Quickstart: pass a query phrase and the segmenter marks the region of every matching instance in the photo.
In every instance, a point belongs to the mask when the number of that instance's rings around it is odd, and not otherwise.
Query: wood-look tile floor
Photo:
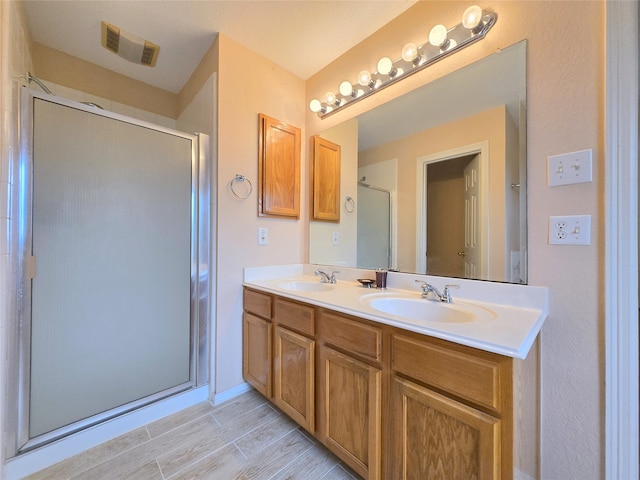
[[[358,477],[314,439],[255,391],[249,391],[229,401],[215,406],[208,402],[204,402],[113,439],[29,476],[27,480],[185,480],[208,479],[217,480],[238,479],[265,480],[269,479],[352,480]]]

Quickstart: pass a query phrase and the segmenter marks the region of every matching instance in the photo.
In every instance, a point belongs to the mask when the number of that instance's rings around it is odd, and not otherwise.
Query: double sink
[[[244,286],[261,291],[361,318],[515,358],[525,358],[537,336],[548,314],[548,292],[546,288],[459,279],[433,278],[402,273],[390,272],[387,281],[388,290],[363,288],[356,280],[371,272],[355,269],[341,268],[341,275],[336,284],[322,283],[314,273],[318,266],[310,263],[266,267],[247,267],[244,271]],[[454,291],[451,303],[422,298],[421,288],[416,285],[415,281],[422,282],[437,281],[436,286],[441,287],[447,283],[458,283],[461,287]]]

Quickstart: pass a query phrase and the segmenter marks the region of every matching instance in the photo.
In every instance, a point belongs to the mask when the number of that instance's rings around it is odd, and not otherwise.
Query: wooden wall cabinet
[[[341,161],[341,147],[318,136],[312,136],[311,141],[310,169],[311,183],[311,216],[312,220],[340,222],[340,183]]]
[[[300,215],[300,164],[301,132],[299,128],[284,123],[259,113],[259,163],[258,202],[258,215],[279,217],[294,218],[298,219]]]

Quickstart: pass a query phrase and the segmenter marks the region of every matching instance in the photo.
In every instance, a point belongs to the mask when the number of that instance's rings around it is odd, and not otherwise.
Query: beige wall
[[[176,119],[178,114],[178,95],[122,75],[38,43],[34,42],[32,46],[34,69],[33,74],[37,77],[84,92],[157,114]]]
[[[397,187],[398,219],[398,267],[400,271],[416,271],[416,230],[419,224],[416,218],[417,195],[420,188],[416,162],[418,158],[481,142],[488,141],[490,153],[489,166],[489,212],[491,237],[490,248],[490,267],[487,271],[488,279],[505,281],[505,198],[506,124],[507,115],[505,106],[501,106],[458,120],[444,124],[386,144],[359,152],[358,161],[361,167],[394,158],[398,158],[398,183]]]
[[[528,40],[527,88],[528,96],[528,204],[529,284],[549,287],[550,293],[550,314],[541,334],[541,477],[547,479],[599,478],[603,475],[604,461],[603,437],[604,381],[603,323],[604,309],[603,249],[604,133],[605,2],[494,1],[482,6],[498,12],[498,22],[484,40],[322,121],[307,109],[307,130],[310,135],[326,129],[403,93],[524,39]],[[354,77],[360,69],[374,70],[378,58],[384,55],[395,57],[406,42],[424,43],[429,25],[438,22],[449,26],[457,23],[468,2],[443,1],[439,2],[421,2],[307,81],[307,101],[337,87],[347,77]],[[546,186],[546,156],[587,148],[593,148],[594,172],[592,183],[550,188]],[[562,247],[547,245],[548,217],[557,214],[592,214],[591,246]]]
[[[205,54],[196,68],[188,80],[182,88],[178,96],[178,110],[181,114],[184,109],[192,103],[194,98],[200,93],[203,86],[213,74],[218,72],[219,54],[219,44],[217,36],[209,49]]]
[[[221,34],[219,38],[218,143],[218,212],[217,253],[218,263],[216,324],[216,392],[222,392],[242,382],[241,348],[242,326],[242,284],[243,267],[293,263],[299,263],[306,258],[308,211],[308,138],[304,124],[306,110],[304,81],[254,53]],[[301,202],[300,220],[257,217],[258,148],[258,116],[259,112],[302,129]],[[229,182],[237,174],[245,175],[254,184],[253,194],[245,201],[233,196],[229,189]],[[257,245],[257,227],[268,227],[269,245]]]

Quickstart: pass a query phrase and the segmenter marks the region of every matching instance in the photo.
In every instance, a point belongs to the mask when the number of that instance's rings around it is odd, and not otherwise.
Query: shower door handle
[[[36,257],[34,256],[27,256],[25,260],[26,274],[26,275],[28,279],[32,279],[35,277],[36,271]]]

